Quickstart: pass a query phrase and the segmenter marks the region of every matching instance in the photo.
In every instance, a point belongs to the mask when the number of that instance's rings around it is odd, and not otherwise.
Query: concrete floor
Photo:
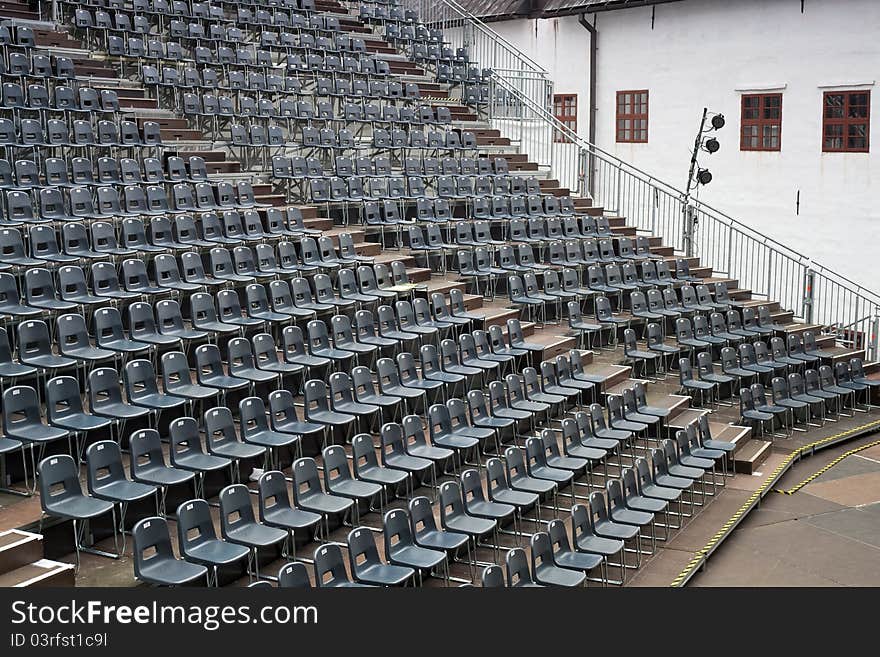
[[[771,491],[737,527],[690,582],[689,586],[876,586],[880,580],[880,446],[875,446],[845,458],[812,482],[791,495]],[[798,440],[775,442],[774,452],[755,476],[737,475],[711,504],[634,577],[632,586],[668,586],[695,555],[763,482]],[[822,468],[845,452],[876,441],[879,435],[873,434],[816,453],[795,463],[774,489],[787,490]],[[862,414],[823,431],[830,434],[867,422],[866,415]],[[812,439],[818,439],[820,430],[810,431]],[[880,414],[875,410],[867,417],[876,420]]]

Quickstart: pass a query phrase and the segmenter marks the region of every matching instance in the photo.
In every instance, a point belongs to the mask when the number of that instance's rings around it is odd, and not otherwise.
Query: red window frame
[[[577,132],[577,94],[554,94],[553,99],[553,111],[555,118],[568,128],[575,133]],[[553,138],[555,142],[559,142],[566,143],[572,140],[560,131],[556,131]]]
[[[745,151],[781,151],[782,103],[782,93],[770,93],[768,94],[743,94],[741,102],[741,121],[740,150]]]
[[[822,152],[832,152],[868,153],[870,146],[870,112],[871,94],[870,90],[856,90],[854,91],[827,91],[823,93],[822,122]]]
[[[648,143],[648,112],[649,90],[624,90],[616,93],[616,142],[621,143]]]

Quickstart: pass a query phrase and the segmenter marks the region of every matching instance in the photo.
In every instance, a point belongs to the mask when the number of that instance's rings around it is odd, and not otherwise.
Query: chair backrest
[[[277,577],[279,588],[311,588],[311,584],[305,564],[301,562],[290,562],[283,565],[279,570]]]
[[[202,499],[194,499],[184,502],[177,508],[178,545],[182,556],[187,557],[193,549],[217,538],[208,502]]]
[[[508,587],[523,586],[529,584],[535,584],[529,568],[529,563],[525,551],[521,548],[515,548],[508,551],[505,557],[505,563]]]
[[[315,582],[317,587],[330,587],[351,581],[346,570],[342,552],[340,546],[334,543],[326,543],[316,549],[314,555],[314,564]]]
[[[219,495],[221,530],[221,534],[226,537],[239,528],[256,523],[249,490],[244,484],[232,484],[221,490]]]

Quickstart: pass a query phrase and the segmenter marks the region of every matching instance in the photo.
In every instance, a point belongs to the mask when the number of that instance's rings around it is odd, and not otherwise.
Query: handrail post
[[[696,218],[693,205],[686,202],[683,209],[684,215],[684,221],[683,244],[686,257],[690,258],[694,256],[694,251],[693,244],[696,222]]]
[[[804,283],[803,303],[804,309],[804,321],[808,324],[813,323],[814,290],[815,272],[809,267],[805,270]]]
[[[875,314],[871,323],[871,338],[868,350],[869,360],[873,362],[880,358],[880,314]]]

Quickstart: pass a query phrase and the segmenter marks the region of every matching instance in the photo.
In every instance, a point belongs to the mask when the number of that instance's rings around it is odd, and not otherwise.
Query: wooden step
[[[42,587],[75,587],[75,568],[73,564],[63,563],[47,559],[40,559],[34,562],[0,575],[0,587],[9,588]]]
[[[493,325],[497,325],[505,328],[506,334],[506,323],[508,319],[515,319],[519,317],[519,312],[517,309],[503,308],[485,308],[482,314],[484,315],[484,327],[488,327]],[[480,315],[480,312],[475,313]]]
[[[709,410],[687,407],[667,419],[667,426],[674,430],[684,429],[688,425],[698,420],[701,416],[709,414]],[[682,397],[677,395],[675,397]]]
[[[715,422],[709,420],[709,428],[712,439],[732,443],[736,446],[734,456],[741,449],[750,442],[752,433],[751,427]]]
[[[737,453],[734,460],[734,467],[736,472],[750,475],[755,473],[759,470],[760,466],[768,457],[772,450],[772,442],[758,439],[750,439]]]
[[[74,586],[74,565],[49,560],[43,558],[43,539],[42,535],[18,529],[12,529],[0,533],[0,587]]]
[[[584,364],[584,371],[593,376],[600,376],[604,378],[602,389],[614,386],[621,382],[629,379],[632,369],[630,366],[616,365],[610,365],[598,363],[592,363],[588,365]]]
[[[12,529],[0,533],[0,574],[9,572],[43,558],[42,535],[16,529]]]
[[[448,297],[449,293],[452,289],[458,289],[464,293],[467,286],[465,282],[452,280],[441,279],[429,281],[424,288],[417,290],[417,295],[430,300],[431,294],[438,293]],[[471,309],[482,306],[482,298],[475,295],[464,294],[465,304],[466,308]],[[480,303],[468,305],[469,298],[480,298]],[[378,243],[371,243],[379,247]]]
[[[202,131],[183,128],[172,128],[170,129],[163,129],[160,131],[161,137],[164,142],[187,141],[196,141],[202,138]]]
[[[306,228],[317,230],[327,230],[333,227],[332,219],[321,217],[312,217],[314,218],[304,219],[303,223]]]

